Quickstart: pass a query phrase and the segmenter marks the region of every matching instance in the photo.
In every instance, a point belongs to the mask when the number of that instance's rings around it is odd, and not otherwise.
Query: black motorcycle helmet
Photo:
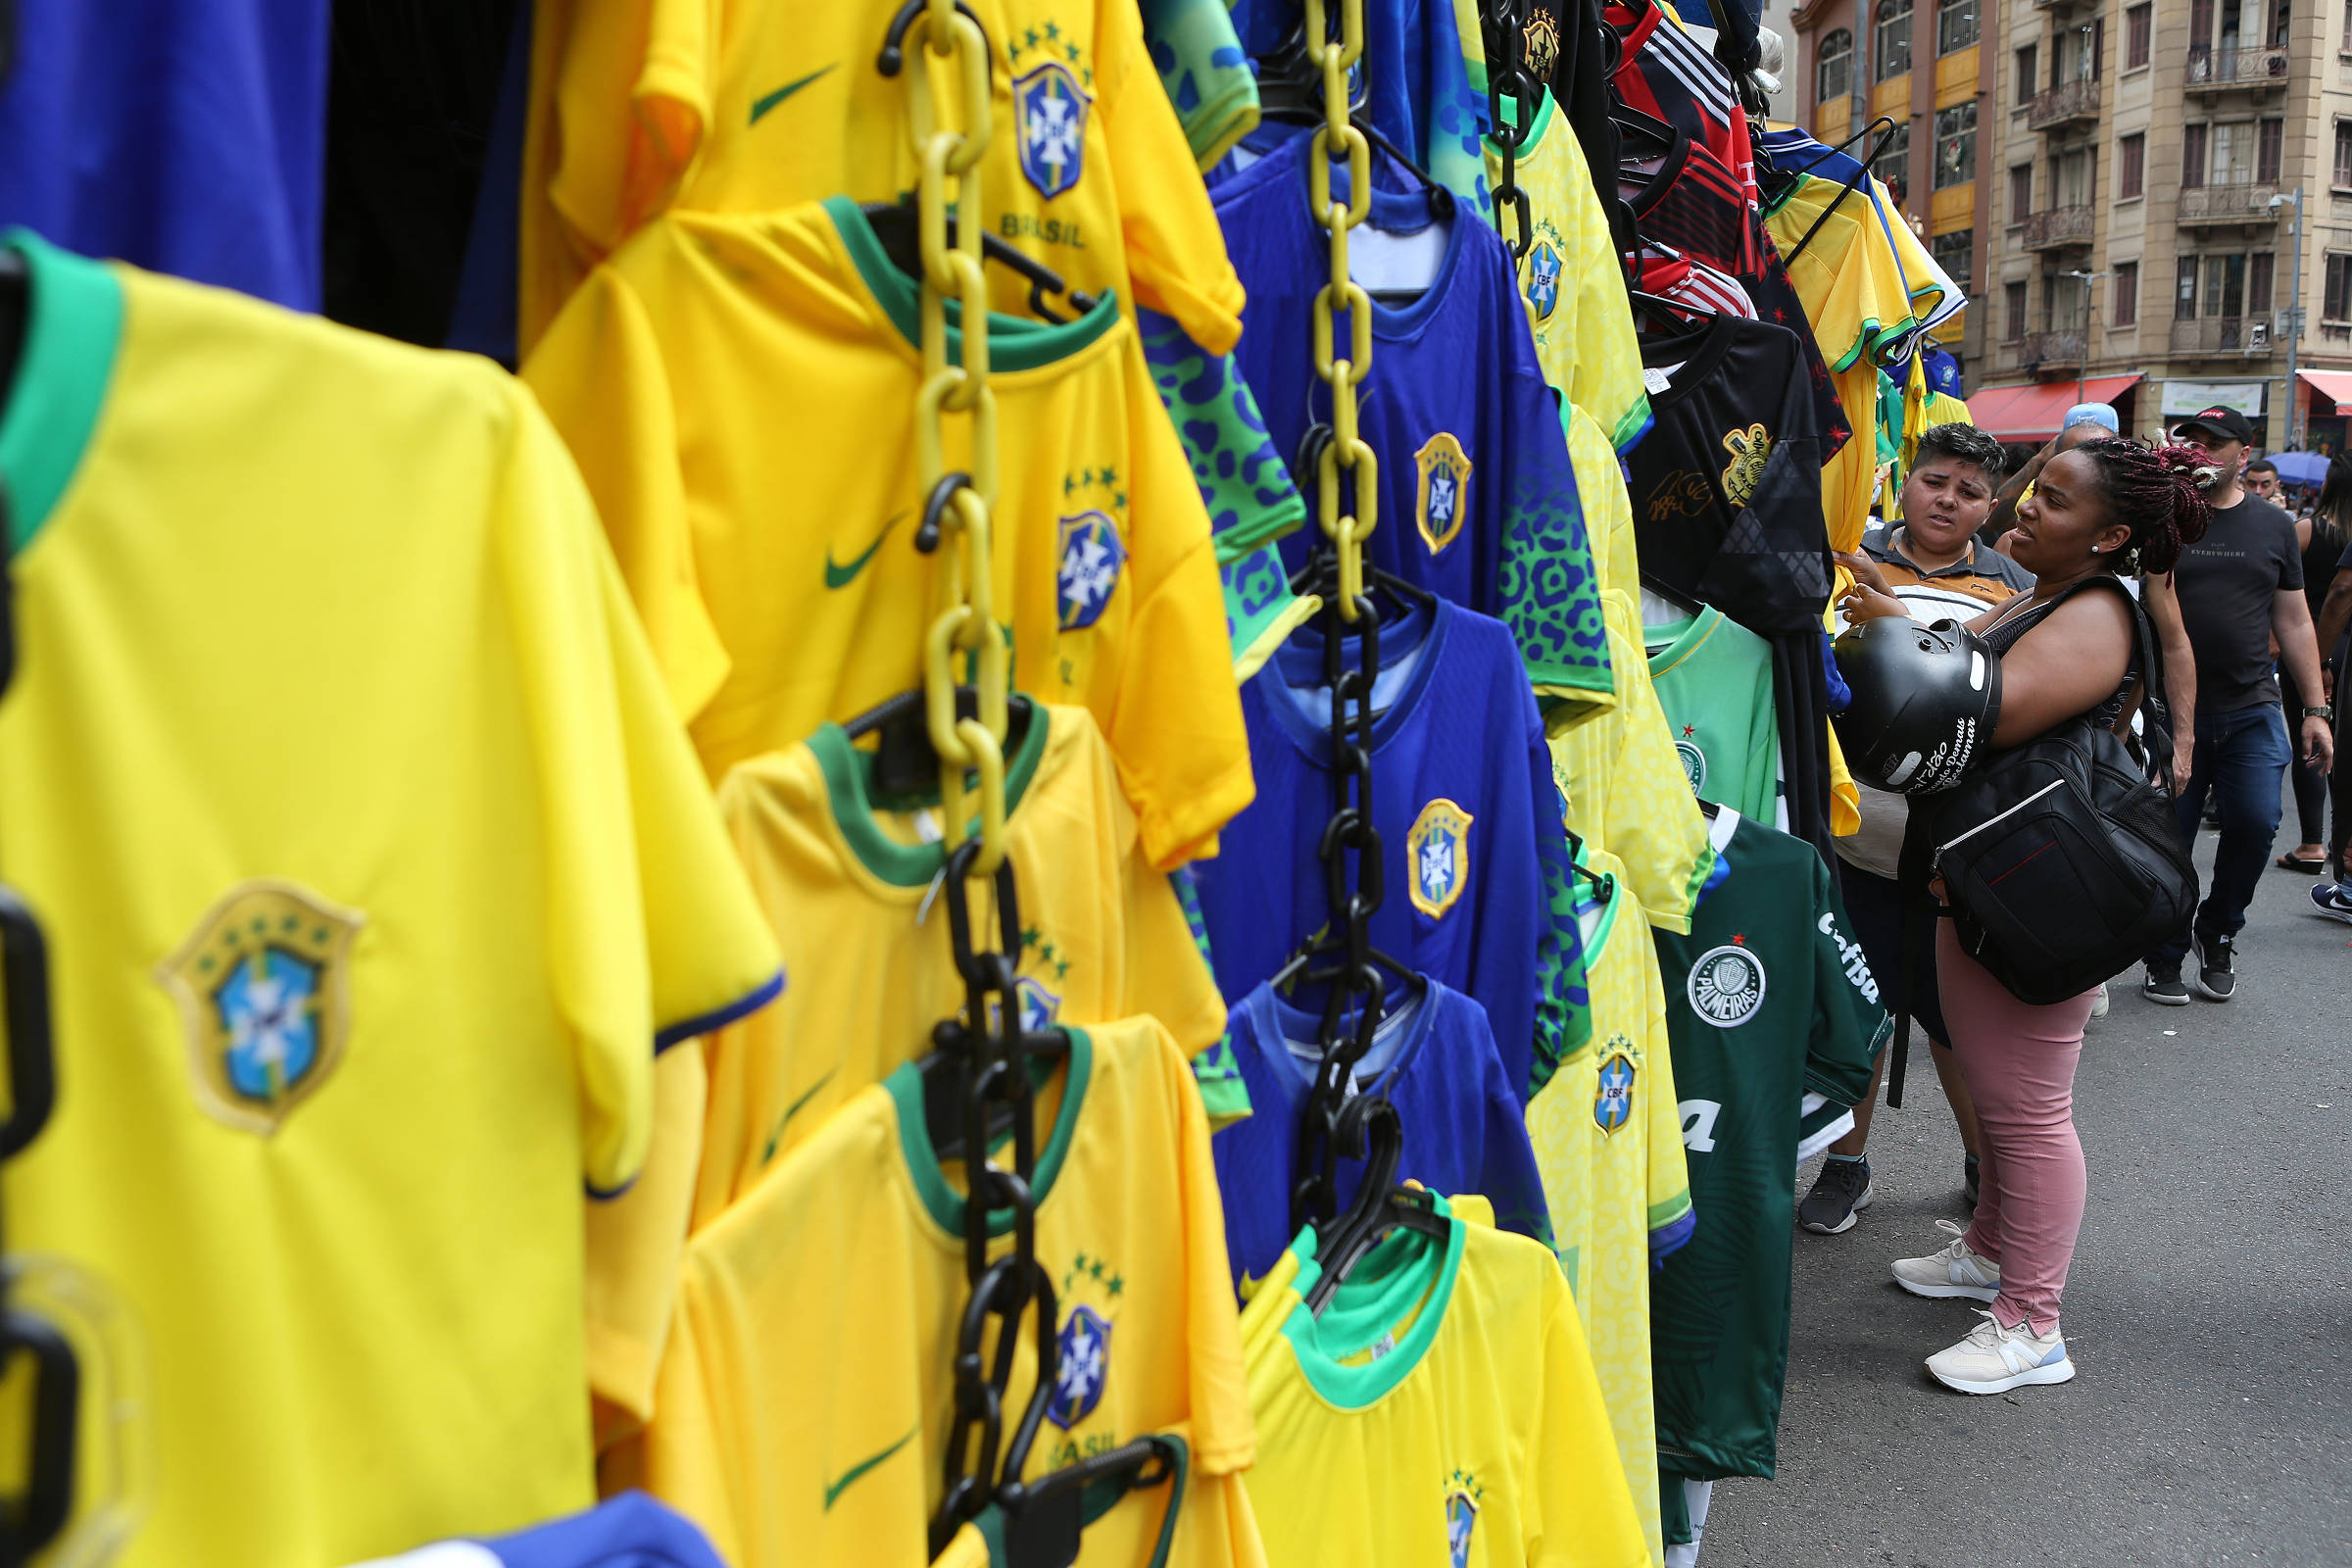
[[[1851,774],[1884,790],[1910,795],[1933,793],[1955,785],[1989,744],[2000,709],[2000,661],[1977,636],[1955,621],[1942,620],[1930,625],[1891,615],[1860,623],[1835,641],[1837,667],[1853,695],[1849,707],[1833,720]]]

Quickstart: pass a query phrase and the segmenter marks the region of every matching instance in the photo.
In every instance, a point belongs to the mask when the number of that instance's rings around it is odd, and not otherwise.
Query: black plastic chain
[[[1510,241],[1515,261],[1524,259],[1532,245],[1532,217],[1528,195],[1516,182],[1518,155],[1531,131],[1541,88],[1526,74],[1524,58],[1525,0],[1480,0],[1488,57],[1488,100],[1494,139],[1500,153],[1501,170],[1491,193],[1496,229]],[[1506,206],[1515,214],[1516,238],[1503,224]],[[1506,98],[1513,104],[1513,114],[1506,119],[1501,106]]]

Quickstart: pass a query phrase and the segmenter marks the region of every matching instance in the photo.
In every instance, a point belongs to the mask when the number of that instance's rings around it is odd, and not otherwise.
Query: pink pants
[[[1937,959],[1941,1006],[1981,1122],[1980,1198],[1966,1244],[2001,1267],[2001,1290],[1991,1308],[1996,1319],[2008,1328],[2030,1320],[2035,1333],[2046,1333],[2058,1322],[2064,1283],[2085,1208],[2086,1184],[2083,1154],[2072,1118],[2072,1088],[2094,992],[2048,1006],[2023,1004],[1961,949],[1950,919],[1937,920]]]

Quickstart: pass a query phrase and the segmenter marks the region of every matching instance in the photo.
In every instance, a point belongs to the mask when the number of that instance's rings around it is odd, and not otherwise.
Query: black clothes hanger
[[[1832,151],[1842,151],[1881,125],[1886,128],[1867,156],[1857,159],[1857,171],[1840,182],[1841,188],[1784,258],[1784,265],[1792,264],[1804,251],[1830,218],[1869,175],[1869,170],[1890,141],[1897,127],[1889,118],[1882,116],[1870,122]]]
[[[918,688],[893,697],[847,721],[842,728],[853,739],[878,735],[875,792],[885,798],[917,796],[938,788],[940,762],[928,729],[925,692]],[[1007,752],[1018,746],[1034,711],[1028,698],[1014,693],[1007,700]],[[977,689],[961,684],[956,690],[956,710],[958,718],[977,717]]]
[[[1057,271],[989,232],[982,237],[984,260],[1004,266],[1029,281],[1028,307],[1041,318],[1054,324],[1065,324],[1071,318],[1058,314],[1046,303],[1048,295],[1066,295],[1068,303],[1080,315],[1092,310],[1098,301],[1092,294],[1069,288]],[[860,208],[884,252],[900,270],[919,280],[922,270],[918,218],[911,198],[896,203],[867,203]],[[953,246],[956,236],[956,220],[951,214],[947,220],[947,240]]]
[[[1596,903],[1605,906],[1613,897],[1615,890],[1615,877],[1597,872],[1583,863],[1584,840],[1572,830],[1567,830],[1572,868],[1575,874],[1588,880],[1594,889]]]
[[[1373,147],[1403,172],[1410,174],[1428,198],[1432,217],[1441,220],[1451,220],[1456,210],[1453,194],[1368,121],[1352,118],[1351,122]],[[1319,127],[1326,123],[1320,106],[1261,109],[1260,120]]]
[[[1657,330],[1642,332],[1643,342],[1664,342],[1687,334],[1694,338],[1702,334],[1720,314],[1697,304],[1672,300],[1636,288],[1628,288],[1628,300],[1638,318],[1637,327],[1645,323]]]
[[[1339,1117],[1331,1141],[1351,1157],[1364,1157],[1367,1166],[1354,1202],[1318,1237],[1317,1259],[1323,1271],[1304,1298],[1310,1312],[1320,1317],[1352,1271],[1395,1229],[1409,1228],[1442,1244],[1450,1240],[1452,1221],[1437,1213],[1428,1192],[1396,1187],[1405,1137],[1398,1113],[1387,1099],[1370,1094],[1352,1100]]]
[[[23,255],[12,248],[0,248],[0,408],[5,408],[12,388],[29,317],[30,299],[30,278]]]
[[[1687,593],[1646,568],[1642,568],[1639,577],[1642,588],[1661,599],[1685,615],[1694,617],[1702,613],[1706,608]]]
[[[1671,157],[1680,145],[1682,138],[1676,127],[1612,96],[1610,119],[1620,132],[1620,167],[1636,158],[1645,156],[1662,158]]]

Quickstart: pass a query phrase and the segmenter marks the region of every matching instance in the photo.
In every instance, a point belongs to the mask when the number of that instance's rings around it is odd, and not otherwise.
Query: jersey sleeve
[[[1248,742],[1225,623],[1224,597],[1203,508],[1172,429],[1149,387],[1140,348],[1131,345],[1132,516],[1143,519],[1133,531],[1134,629],[1112,701],[1088,703],[1103,723],[1126,795],[1138,812],[1145,853],[1153,865],[1164,868],[1214,853],[1216,835],[1254,796]]]
[[[729,657],[700,592],[669,374],[660,342],[638,296],[612,269],[601,268],[579,289],[525,363],[522,375],[574,454],[679,719],[691,720],[717,690],[729,668]]]
[[[1244,288],[1235,272],[1184,129],[1149,59],[1139,17],[1132,2],[1100,7],[1097,39],[1098,104],[1112,168],[1129,270],[1138,303],[1174,317],[1196,342],[1214,355],[1229,354],[1240,337]]]
[[[635,1176],[651,1143],[655,1049],[718,1026],[770,1001],[781,986],[776,947],[726,841],[702,772],[673,714],[570,458],[527,398],[516,396],[518,443],[505,480],[502,574],[515,606],[517,665],[530,701],[531,742],[541,765],[550,983],[578,1047],[586,1180],[593,1192],[614,1192]]]
[[[1557,1271],[1543,1281],[1540,1311],[1542,1398],[1536,1451],[1528,1455],[1524,1473],[1529,1488],[1522,1503],[1528,1537],[1523,1560],[1549,1568],[1640,1568],[1650,1561],[1576,1304]]]
[[[1283,459],[1275,450],[1253,396],[1233,354],[1211,355],[1188,337],[1176,319],[1147,308],[1137,312],[1138,336],[1158,396],[1177,436],[1208,514],[1220,564],[1238,560],[1294,532],[1305,519],[1305,505]]]
[[[1609,444],[1617,451],[1629,450],[1652,424],[1638,340],[1611,233],[1583,150],[1564,115],[1555,110],[1559,118],[1546,138],[1558,138],[1561,169],[1555,197],[1562,205],[1559,225],[1571,248],[1563,260],[1576,288],[1574,331],[1576,370],[1566,391],[1570,403],[1585,410],[1606,431]]]
[[[1638,592],[1640,573],[1637,538],[1630,498],[1618,453],[1628,442],[1613,442],[1596,418],[1578,404],[1567,403],[1561,413],[1598,591]],[[1644,429],[1648,421],[1646,399],[1642,410]],[[1612,647],[1612,673],[1617,655]]]
[[[1806,1087],[1848,1108],[1866,1098],[1877,1054],[1891,1036],[1891,1022],[1859,943],[1851,937],[1845,910],[1828,871],[1816,856],[1810,857],[1814,920],[1814,1013],[1805,1066]]]
[[[1492,1202],[1498,1226],[1542,1242],[1547,1249],[1554,1245],[1553,1228],[1524,1111],[1508,1086],[1493,1076],[1486,1096],[1479,1193]]]
[[[1688,935],[1692,911],[1714,859],[1707,823],[1695,797],[1683,783],[1683,766],[1639,641],[1638,613],[1626,595],[1611,595],[1612,646],[1621,690],[1616,721],[1622,739],[1604,809],[1604,846],[1625,864],[1629,879],[1652,926]],[[1766,759],[1764,776],[1771,776],[1770,759]]]
[[[1507,491],[1503,497],[1497,613],[1511,628],[1531,679],[1538,690],[1575,706],[1603,709],[1614,702],[1604,623],[1576,478],[1553,396],[1541,377],[1523,313],[1513,309],[1510,341],[1515,345],[1505,384]]]
[[[1260,105],[1256,80],[1237,36],[1232,15],[1224,0],[1142,0],[1139,9],[1149,49],[1193,153],[1196,166],[1204,172],[1218,164],[1238,141],[1259,122]]]
[[[1511,1068],[1510,1089],[1522,1106],[1559,1065],[1589,1044],[1592,1028],[1581,925],[1577,919],[1574,873],[1563,821],[1561,796],[1552,772],[1551,756],[1531,704],[1528,760],[1539,899],[1536,953],[1535,1020],[1531,1039],[1518,1051],[1496,1036],[1503,1061]]]
[[[1649,1260],[1653,1269],[1690,1241],[1695,1231],[1696,1215],[1691,1197],[1678,1093],[1675,1080],[1665,999],[1654,944],[1643,942],[1641,946],[1643,1069],[1649,1079],[1646,1094],[1647,1224]]]
[[[708,1089],[703,1052],[691,1045],[662,1052],[655,1066],[654,1132],[646,1162],[630,1189],[612,1199],[590,1201],[587,1212],[585,1296],[590,1385],[595,1401],[596,1445],[601,1454],[632,1435],[651,1417],[655,1386],[674,1308],[677,1272],[689,1222]]]
[[[1180,910],[1217,1007],[1214,1036],[1206,1046],[1189,1047],[1195,1077],[1212,1132],[1249,1117],[1253,1107],[1234,1047],[1228,1009],[1216,988],[1209,938],[1192,866],[1183,864],[1167,873],[1166,885]],[[1186,1034],[1178,1032],[1179,1046],[1186,1046]],[[1181,999],[1171,1004],[1181,1010],[1186,1004]]]

